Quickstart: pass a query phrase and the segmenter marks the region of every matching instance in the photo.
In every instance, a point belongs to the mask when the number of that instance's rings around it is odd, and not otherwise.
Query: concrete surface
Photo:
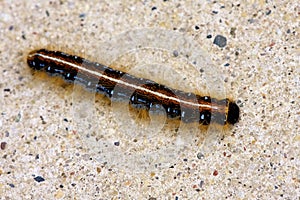
[[[0,95],[0,143],[0,199],[192,199],[300,199],[300,130],[300,92],[300,42],[299,38],[300,8],[298,1],[265,1],[261,0],[231,1],[174,1],[170,0],[144,1],[27,1],[0,1]],[[172,75],[152,76],[157,81],[179,87],[185,82],[193,88],[193,84],[202,88],[198,82],[206,78],[201,71],[210,71],[203,60],[203,69],[192,68],[193,61],[189,55],[183,55],[174,50],[173,54],[167,54],[165,49],[180,48],[172,41],[163,49],[158,48],[160,41],[153,35],[154,44],[144,51],[126,42],[134,39],[113,40],[136,29],[143,31],[156,28],[181,34],[192,39],[192,44],[200,46],[202,50],[196,49],[186,40],[189,53],[202,52],[205,58],[209,57],[216,68],[215,74],[222,79],[221,83],[226,95],[236,100],[241,109],[241,120],[234,127],[223,132],[201,130],[194,127],[172,128],[161,128],[160,122],[148,130],[143,122],[138,125],[119,114],[117,105],[113,106],[103,97],[93,95],[77,87],[73,87],[56,78],[33,73],[26,64],[26,55],[31,50],[45,47],[77,54],[127,71],[137,64],[141,66],[140,74],[151,77],[151,73],[144,68],[152,63],[162,68],[165,64],[181,74],[175,81]],[[119,54],[123,46],[126,52],[111,61],[113,53]],[[104,46],[103,41],[113,46]]]

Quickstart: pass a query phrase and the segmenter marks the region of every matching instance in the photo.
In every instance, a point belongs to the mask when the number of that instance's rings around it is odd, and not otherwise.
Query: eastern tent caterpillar
[[[226,98],[220,100],[206,96],[202,96],[195,94],[173,89],[157,83],[148,79],[138,78],[124,72],[116,70],[98,63],[87,60],[78,56],[71,55],[58,51],[52,51],[43,49],[30,52],[27,58],[27,62],[30,67],[36,70],[44,71],[52,75],[59,75],[68,81],[82,83],[86,88],[94,90],[109,97],[112,101],[122,99],[129,100],[129,104],[137,108],[142,108],[148,110],[155,108],[164,108],[168,118],[181,120],[187,123],[197,122],[203,125],[208,125],[212,122],[222,125],[235,124],[239,119],[239,108],[236,103]]]

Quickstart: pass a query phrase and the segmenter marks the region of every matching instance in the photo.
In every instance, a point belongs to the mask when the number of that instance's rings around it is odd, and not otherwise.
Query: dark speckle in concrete
[[[46,180],[42,177],[40,176],[38,176],[33,179],[38,182],[42,182]]]
[[[214,40],[213,43],[214,44],[215,44],[220,47],[222,48],[226,46],[227,42],[227,41],[226,37],[225,37],[221,35],[217,35]]]

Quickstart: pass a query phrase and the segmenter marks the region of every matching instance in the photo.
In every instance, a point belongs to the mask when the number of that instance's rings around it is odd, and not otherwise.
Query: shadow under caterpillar
[[[39,49],[29,53],[27,57],[27,62],[30,67],[36,70],[44,71],[52,75],[57,75],[62,76],[65,80],[82,84],[88,89],[94,90],[98,93],[105,95],[113,101],[125,100],[129,100],[129,104],[138,109],[144,109],[148,111],[151,109],[164,109],[169,119],[178,119],[186,123],[198,122],[202,125],[208,125],[211,123],[216,123],[220,125],[233,125],[239,121],[239,108],[236,103],[228,99],[218,99],[207,96],[201,96],[196,94],[173,89],[150,80],[136,77],[124,72],[116,70],[101,64],[87,60],[78,56],[72,55],[58,51],[53,51],[45,49]]]

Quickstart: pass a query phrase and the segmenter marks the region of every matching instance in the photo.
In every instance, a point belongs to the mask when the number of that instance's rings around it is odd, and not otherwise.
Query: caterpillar
[[[55,51],[44,49],[38,49],[30,52],[27,57],[27,63],[33,70],[44,71],[51,75],[57,75],[63,77],[66,81],[79,83],[83,85],[87,88],[95,91],[108,97],[112,101],[127,100],[132,107],[139,109],[144,109],[148,111],[151,109],[165,109],[166,114],[169,119],[177,119],[187,123],[191,123],[196,122],[202,125],[206,126],[212,123],[216,123],[220,125],[233,125],[238,122],[240,110],[237,104],[233,101],[227,98],[223,99],[218,99],[208,96],[204,96],[171,88],[155,82],[149,79],[139,78],[129,74],[109,67],[96,62],[90,61],[79,56],[72,55],[59,51]]]

